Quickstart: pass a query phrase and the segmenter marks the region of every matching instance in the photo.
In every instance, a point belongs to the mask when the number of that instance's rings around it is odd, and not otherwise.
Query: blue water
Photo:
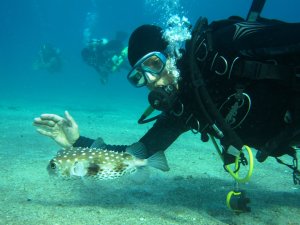
[[[84,30],[90,27],[92,37],[99,38],[104,37],[113,38],[117,31],[124,31],[130,34],[135,27],[145,23],[153,23],[160,24],[165,22],[169,14],[177,14],[186,16],[193,24],[199,16],[206,16],[210,20],[226,18],[231,15],[237,15],[245,17],[252,1],[248,0],[184,0],[180,1],[150,0],[112,0],[108,1],[100,0],[54,0],[50,1],[40,0],[30,0],[26,1],[18,0],[3,0],[0,6],[0,26],[1,30],[0,41],[0,99],[34,99],[41,100],[58,98],[62,101],[72,98],[107,98],[111,96],[119,96],[121,92],[124,99],[135,97],[135,101],[146,102],[146,91],[141,89],[137,90],[130,85],[125,78],[126,71],[111,77],[106,87],[100,83],[95,71],[84,63],[81,58],[80,52],[84,45]],[[62,73],[50,74],[45,71],[33,71],[32,64],[36,57],[40,46],[46,42],[51,43],[61,49],[64,65]],[[262,14],[263,16],[296,22],[300,20],[300,15],[298,11],[300,4],[298,0],[283,1],[279,0],[268,0]],[[176,1],[177,5],[168,4]]]
[[[37,134],[32,124],[32,119],[42,113],[62,114],[66,108],[78,120],[82,134],[94,138],[102,135],[109,144],[129,144],[138,140],[151,125],[140,126],[135,122],[147,105],[147,89],[132,87],[126,79],[127,71],[113,74],[106,85],[102,85],[95,70],[84,63],[81,57],[81,52],[87,37],[85,31],[89,30],[92,38],[114,38],[116,32],[123,31],[129,35],[136,27],[146,23],[164,24],[171,14],[176,14],[187,17],[193,25],[199,16],[206,16],[209,21],[226,18],[232,15],[237,15],[245,18],[253,0],[79,0],[2,0],[0,6],[0,139],[2,168],[0,172],[0,224],[126,224],[122,219],[126,218],[127,224],[160,224],[156,221],[172,221],[164,224],[201,224],[191,217],[200,219],[207,214],[210,220],[214,218],[227,224],[299,224],[299,190],[293,187],[290,171],[276,164],[256,164],[254,182],[249,185],[253,198],[254,214],[233,215],[225,206],[225,196],[232,186],[230,178],[223,170],[221,163],[215,163],[217,156],[213,154],[211,146],[200,143],[198,138],[187,136],[172,145],[173,150],[168,155],[173,174],[165,177],[152,179],[145,190],[128,183],[120,187],[107,183],[98,185],[91,193],[81,186],[70,190],[68,185],[62,190],[54,185],[48,187],[48,177],[45,169],[48,162],[58,147],[53,141]],[[261,16],[292,22],[300,22],[300,0],[268,0]],[[36,58],[40,47],[45,42],[60,48],[64,66],[61,72],[53,74],[43,70],[34,71],[32,65]],[[142,223],[143,216],[156,219],[154,223]],[[124,111],[114,113],[120,105]],[[192,161],[186,164],[186,153]],[[267,175],[274,171],[276,179]],[[117,223],[96,223],[103,220]],[[132,223],[131,217],[138,222]],[[212,224],[207,221],[202,224]]]

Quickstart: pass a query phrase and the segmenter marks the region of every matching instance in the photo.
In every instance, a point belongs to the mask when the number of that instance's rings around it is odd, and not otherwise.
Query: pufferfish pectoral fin
[[[74,176],[82,177],[86,175],[87,172],[85,168],[83,163],[81,162],[75,162],[75,163],[71,169],[70,174]]]

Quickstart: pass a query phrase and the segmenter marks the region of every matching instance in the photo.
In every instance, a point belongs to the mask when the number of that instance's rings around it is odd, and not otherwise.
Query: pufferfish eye
[[[52,159],[50,162],[50,168],[52,169],[56,169],[56,164]]]

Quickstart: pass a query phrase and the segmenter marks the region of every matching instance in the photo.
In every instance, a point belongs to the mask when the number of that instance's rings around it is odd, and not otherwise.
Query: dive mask
[[[166,56],[160,52],[150,52],[141,58],[134,66],[127,76],[127,78],[131,84],[135,86],[136,87],[140,87],[144,86],[149,83],[149,76],[151,73],[151,76],[160,77],[160,73],[162,72],[165,67],[166,63]]]

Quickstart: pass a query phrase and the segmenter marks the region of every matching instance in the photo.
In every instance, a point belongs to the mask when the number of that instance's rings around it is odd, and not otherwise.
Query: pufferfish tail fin
[[[160,170],[165,171],[169,171],[170,169],[168,165],[167,160],[164,153],[161,151],[159,151],[148,158],[146,159],[147,161],[147,166],[153,167]],[[140,159],[145,159],[147,155],[146,147],[145,147],[143,143],[139,142],[137,142],[128,147],[127,146],[126,152]]]
[[[159,169],[163,171],[169,171],[170,169],[168,165],[167,160],[163,151],[160,151],[151,156],[147,159],[147,165],[148,165],[155,168]]]

